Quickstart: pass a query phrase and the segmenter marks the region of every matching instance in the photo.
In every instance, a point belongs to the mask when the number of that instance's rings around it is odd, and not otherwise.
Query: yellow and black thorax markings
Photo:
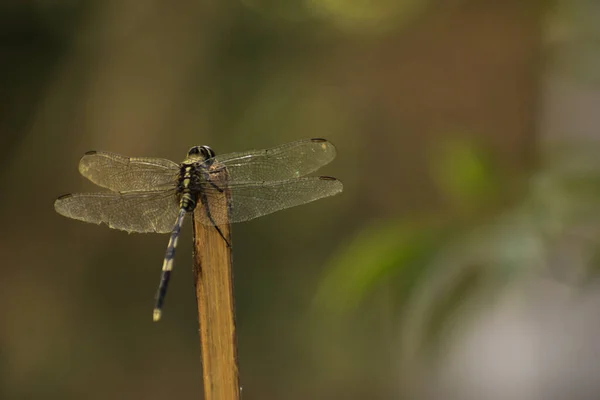
[[[180,173],[178,189],[181,195],[180,200],[180,207],[187,212],[193,211],[196,205],[198,196],[197,189],[200,186],[198,182],[200,178],[196,167],[192,164],[183,164],[180,170]]]
[[[180,195],[180,207],[187,212],[193,211],[197,203],[202,188],[202,184],[206,179],[207,171],[213,163],[215,154],[213,150],[207,146],[195,146],[190,149],[187,159],[183,161],[180,168],[179,181],[177,190]]]

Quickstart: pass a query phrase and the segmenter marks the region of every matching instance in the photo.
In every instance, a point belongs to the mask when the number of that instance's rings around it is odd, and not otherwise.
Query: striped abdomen
[[[196,205],[196,194],[192,191],[192,187],[196,185],[197,178],[194,169],[192,165],[188,165],[182,168],[180,188],[181,192],[180,207],[187,212],[193,211]]]

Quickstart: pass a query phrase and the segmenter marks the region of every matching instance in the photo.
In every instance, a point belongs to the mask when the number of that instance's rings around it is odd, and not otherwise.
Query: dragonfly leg
[[[174,260],[176,246],[177,246],[178,239],[186,212],[182,207],[179,213],[177,220],[171,234],[170,238],[163,263],[160,283],[156,294],[154,311],[153,312],[153,319],[155,322],[160,320],[165,297],[169,282]]]
[[[219,227],[215,222],[211,214],[206,195],[205,193],[201,193],[201,202],[204,209],[209,220],[214,227],[225,242],[228,248],[232,247],[231,246],[228,240],[224,235]]]
[[[229,242],[225,237],[218,225],[214,225],[215,228],[221,237],[222,237],[226,244],[229,249],[231,246]]]
[[[225,170],[226,170],[226,167],[222,166],[214,169],[208,170],[204,170],[208,173],[211,174],[220,173]]]
[[[204,179],[214,188],[220,193],[223,193],[224,190],[221,188],[211,179],[209,174],[223,171],[224,168],[221,168],[217,170],[205,171],[204,174]]]

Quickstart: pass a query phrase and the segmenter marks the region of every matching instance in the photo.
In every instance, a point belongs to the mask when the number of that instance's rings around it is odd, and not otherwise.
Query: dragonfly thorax
[[[189,212],[193,211],[196,205],[203,178],[203,162],[196,162],[188,163],[187,160],[181,166],[178,180],[177,191],[180,195],[180,207],[186,211]]]
[[[187,157],[180,165],[180,170],[177,188],[177,192],[179,196],[180,208],[188,212],[193,211],[196,205],[204,176],[208,167],[214,162],[215,152],[208,146],[202,146],[193,146],[188,152]]]

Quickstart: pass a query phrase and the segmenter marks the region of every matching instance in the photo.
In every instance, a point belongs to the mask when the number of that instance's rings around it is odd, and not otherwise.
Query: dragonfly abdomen
[[[186,212],[182,209],[181,209],[172,231],[163,263],[161,278],[156,297],[155,307],[153,313],[153,320],[156,321],[160,320],[165,296],[170,278],[178,240]]]

